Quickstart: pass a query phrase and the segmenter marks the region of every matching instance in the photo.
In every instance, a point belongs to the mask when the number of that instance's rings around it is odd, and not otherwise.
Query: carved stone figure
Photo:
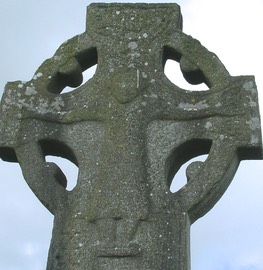
[[[26,181],[39,199],[54,215],[54,228],[47,266],[48,270],[88,269],[105,270],[153,270],[190,269],[189,246],[190,225],[209,211],[222,195],[230,183],[241,160],[246,159],[262,159],[260,120],[256,86],[253,76],[232,77],[217,57],[205,48],[196,40],[182,32],[182,20],[179,6],[175,4],[91,4],[88,8],[86,31],[62,44],[51,59],[45,60],[29,82],[16,81],[7,84],[0,106],[0,154],[2,159],[19,163]],[[164,64],[168,58],[178,61],[185,79],[192,84],[206,83],[209,91],[188,91],[172,83],[164,74]],[[48,154],[67,158],[79,167],[78,183],[72,191],[66,190],[67,178],[56,164],[44,160]],[[201,154],[209,154],[204,162],[192,162],[186,170],[188,183],[175,193],[170,192],[170,183],[183,163]],[[82,72],[97,63],[95,76],[82,86]],[[73,91],[66,93],[61,92],[66,86],[77,87]]]

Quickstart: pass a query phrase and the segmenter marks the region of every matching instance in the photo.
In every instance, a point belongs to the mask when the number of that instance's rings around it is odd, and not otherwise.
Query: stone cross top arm
[[[181,270],[190,269],[189,246],[190,225],[210,210],[229,186],[241,159],[262,159],[260,120],[256,86],[253,76],[232,77],[216,55],[207,50],[196,40],[182,32],[182,20],[179,6],[175,4],[93,4],[88,7],[86,31],[62,44],[51,59],[45,60],[29,82],[16,81],[6,84],[0,107],[0,155],[3,160],[19,163],[26,181],[38,198],[54,215],[54,229],[49,253],[47,269],[102,269]],[[205,91],[187,91],[172,83],[164,74],[164,64],[168,58],[177,61],[186,80],[192,84],[205,83],[209,89]],[[67,180],[60,168],[55,164],[44,159],[48,154],[67,158],[79,167],[78,183],[72,191],[66,190]],[[170,187],[173,177],[185,162],[201,154],[209,154],[205,162],[192,162],[186,170],[188,182],[178,192],[172,193]],[[82,86],[82,72],[97,63],[96,74]],[[67,86],[76,87],[73,91],[66,93],[61,92]]]

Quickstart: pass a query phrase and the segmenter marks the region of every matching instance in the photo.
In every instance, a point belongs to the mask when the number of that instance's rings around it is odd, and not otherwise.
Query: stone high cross
[[[215,54],[211,53],[196,40],[182,32],[182,19],[179,6],[175,4],[93,4],[88,7],[87,31],[63,43],[53,57],[45,61],[28,82],[17,81],[7,84],[1,103],[1,114],[0,153],[2,159],[19,163],[28,184],[39,199],[54,215],[54,228],[47,266],[47,270],[87,269],[110,270],[190,270],[189,245],[190,225],[209,211],[222,195],[230,183],[241,160],[246,159],[261,159],[261,130],[256,85],[252,76],[232,77]],[[173,84],[164,74],[164,63],[168,58],[178,61],[185,79],[192,84],[206,83],[209,91],[188,91]],[[56,164],[44,161],[47,155],[64,156],[79,167],[78,183],[72,191],[66,190],[67,179]],[[209,154],[205,162],[192,162],[185,171],[189,182],[174,194],[169,189],[174,175],[185,162],[201,154]],[[82,86],[82,72],[98,63],[95,76]],[[68,93],[61,93],[66,86],[78,88]]]

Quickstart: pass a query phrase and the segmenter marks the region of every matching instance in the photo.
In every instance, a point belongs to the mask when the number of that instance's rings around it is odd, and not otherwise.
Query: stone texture
[[[2,159],[19,163],[26,181],[39,199],[54,215],[54,228],[47,266],[48,270],[86,269],[113,270],[153,270],[190,269],[189,246],[190,224],[209,211],[222,195],[230,183],[241,159],[262,159],[260,120],[256,86],[253,76],[231,76],[215,54],[211,53],[196,40],[182,32],[182,20],[179,6],[175,4],[93,4],[88,7],[86,31],[62,44],[53,57],[45,61],[28,82],[17,81],[7,84],[0,106],[1,113],[0,154]],[[204,82],[210,88],[206,91],[189,91],[182,89],[170,82],[164,73],[164,64],[167,59],[178,60],[185,79],[192,84]],[[67,179],[56,164],[44,161],[47,154],[67,158],[79,167],[78,185],[71,191],[66,190]],[[187,184],[175,193],[169,192],[172,178],[186,161],[201,154],[209,154],[205,162],[195,162],[189,165],[186,172],[188,180]],[[82,72],[97,63],[96,75],[82,86]],[[79,87],[70,93],[61,93],[65,86]]]

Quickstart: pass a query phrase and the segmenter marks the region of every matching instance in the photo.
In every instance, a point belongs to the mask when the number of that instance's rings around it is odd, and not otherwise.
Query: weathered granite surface
[[[52,270],[82,269],[117,270],[182,270],[190,269],[189,246],[190,224],[209,211],[222,195],[230,183],[241,159],[262,159],[260,120],[256,87],[253,75],[232,77],[215,54],[211,53],[196,40],[182,32],[182,20],[179,6],[175,4],[93,4],[88,7],[86,31],[62,44],[53,57],[45,61],[28,82],[15,81],[7,84],[0,106],[0,157],[7,161],[19,162],[27,182],[40,201],[54,214],[54,228],[47,269]],[[168,58],[178,61],[186,80],[194,85],[203,82],[210,88],[206,91],[188,91],[173,84],[164,74],[164,63]],[[69,159],[79,167],[78,185],[71,191],[66,190],[67,179],[57,165],[45,161],[45,155],[55,155]],[[174,194],[169,190],[172,179],[183,163],[200,154],[209,154],[205,161],[191,163],[187,169],[188,183]],[[82,86],[82,71],[98,63],[95,76]],[[75,91],[60,94],[66,86],[78,87]]]

